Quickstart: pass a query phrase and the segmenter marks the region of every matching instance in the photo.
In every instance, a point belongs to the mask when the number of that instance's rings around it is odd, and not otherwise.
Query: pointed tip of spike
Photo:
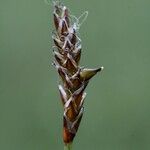
[[[102,66],[101,69],[102,70],[105,68]]]
[[[103,69],[105,68],[103,66],[99,68],[98,67],[97,72],[104,70]]]
[[[103,65],[102,67],[97,68],[93,69],[90,70],[92,70],[96,73],[95,74],[103,70],[104,69]]]

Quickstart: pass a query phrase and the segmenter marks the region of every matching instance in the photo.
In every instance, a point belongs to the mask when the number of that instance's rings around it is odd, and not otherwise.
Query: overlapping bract
[[[104,68],[103,67],[96,69],[87,69],[79,66],[79,63],[81,55],[81,44],[80,40],[77,35],[77,32],[75,26],[71,22],[68,9],[63,5],[59,3],[55,3],[54,6],[54,12],[53,14],[54,18],[55,32],[52,37],[54,41],[55,46],[54,47],[56,50],[53,51],[55,59],[54,64],[62,80],[62,85],[59,85],[59,90],[61,97],[62,103],[64,107],[63,122],[64,120],[63,129],[63,139],[66,144],[72,142],[77,132],[83,113],[83,105],[86,94],[84,91],[89,81],[97,72],[102,70]]]

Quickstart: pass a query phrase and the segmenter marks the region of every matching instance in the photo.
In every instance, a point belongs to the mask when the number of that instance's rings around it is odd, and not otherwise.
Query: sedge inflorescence
[[[103,67],[98,68],[94,69],[90,69],[82,67],[79,66],[79,63],[81,55],[81,41],[79,37],[78,36],[77,30],[79,29],[79,24],[72,22],[71,16],[67,7],[63,5],[58,2],[54,2],[54,12],[53,12],[55,31],[52,37],[55,45],[54,47],[54,51],[53,51],[55,59],[53,64],[57,70],[60,77],[62,81],[59,85],[59,90],[64,110],[63,119],[63,139],[65,144],[72,143],[73,140],[77,132],[83,113],[84,108],[83,106],[84,100],[86,96],[85,89],[89,82],[89,81],[95,74],[103,69]]]

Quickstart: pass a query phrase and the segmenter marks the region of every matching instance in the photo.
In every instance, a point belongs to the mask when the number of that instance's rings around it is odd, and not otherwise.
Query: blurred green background
[[[150,150],[150,0],[104,0],[65,0],[65,3],[70,9],[73,15],[79,16],[85,10],[89,10],[89,15],[87,21],[82,26],[80,30],[80,34],[82,41],[83,50],[81,64],[89,67],[104,66],[105,70],[94,78],[86,90],[88,94],[85,103],[85,113],[78,133],[74,141],[74,150]],[[0,0],[0,150],[63,150],[62,133],[62,106],[60,100],[57,86],[58,82],[58,77],[56,71],[51,65],[53,59],[51,47],[52,46],[51,33],[53,27],[52,14],[52,6],[45,3],[44,0]]]

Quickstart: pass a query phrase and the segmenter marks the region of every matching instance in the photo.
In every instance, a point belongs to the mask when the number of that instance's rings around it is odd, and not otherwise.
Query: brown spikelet
[[[63,139],[65,144],[71,143],[73,140],[77,132],[81,119],[83,115],[83,105],[85,97],[86,96],[85,89],[89,82],[89,81],[95,74],[103,69],[103,67],[95,69],[90,69],[84,68],[79,66],[79,63],[81,55],[81,46],[80,41],[77,35],[77,28],[71,22],[71,21],[68,9],[64,6],[59,3],[60,2],[55,2],[54,5],[54,11],[53,15],[54,19],[55,33],[52,37],[54,41],[55,46],[57,50],[53,52],[54,54],[55,61],[54,62],[54,66],[55,66],[62,81],[62,85],[59,85],[59,90],[62,102],[64,108],[63,121]]]

